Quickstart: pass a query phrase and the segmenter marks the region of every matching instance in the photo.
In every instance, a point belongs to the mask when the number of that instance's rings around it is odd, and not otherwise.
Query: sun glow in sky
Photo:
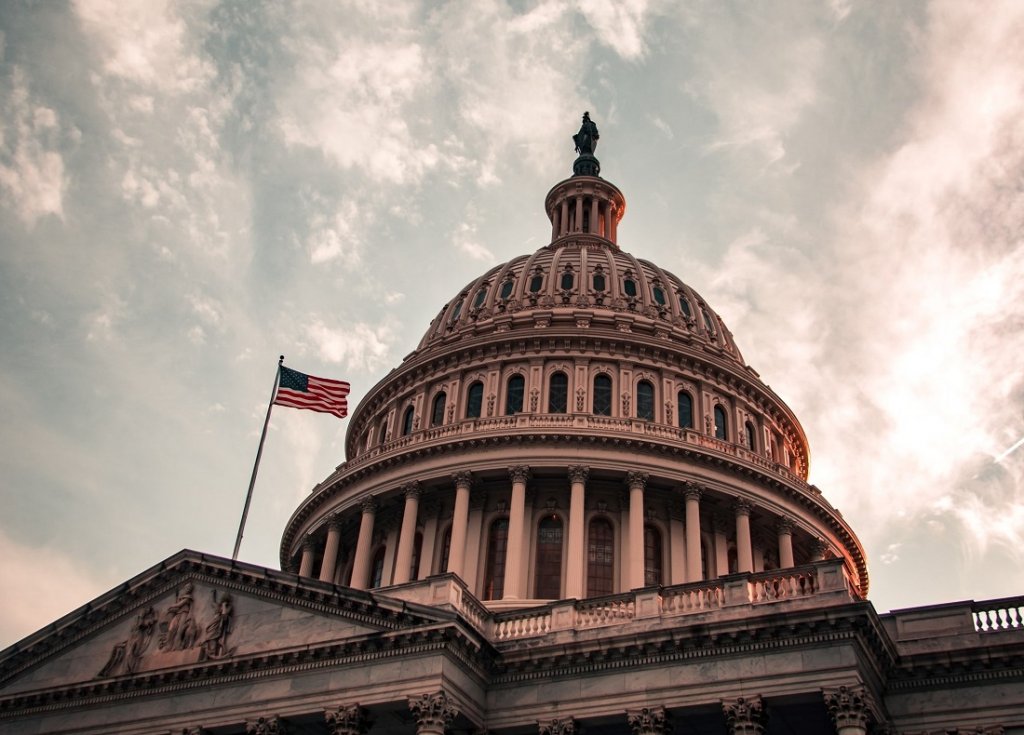
[[[618,238],[624,249],[674,272],[705,296],[728,324],[747,360],[800,417],[812,446],[811,479],[842,512],[867,547],[873,600],[879,610],[968,598],[982,599],[1024,593],[1024,401],[1024,4],[1017,2],[644,2],[213,2],[79,0],[67,3],[7,2],[0,15],[0,583],[13,604],[0,606],[0,646],[13,642],[184,547],[229,556],[278,355],[298,370],[351,381],[354,403],[416,346],[431,317],[466,283],[489,267],[545,245],[550,231],[541,205],[548,188],[571,173],[573,132],[586,109],[600,127],[602,172],[629,200]],[[274,414],[241,559],[276,568],[281,529],[297,503],[344,459],[345,421],[279,408]]]

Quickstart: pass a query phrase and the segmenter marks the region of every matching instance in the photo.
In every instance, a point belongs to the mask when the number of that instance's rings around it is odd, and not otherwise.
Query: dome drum
[[[552,247],[558,247],[565,239],[580,234],[598,236],[612,245],[616,245],[618,225],[625,213],[625,198],[615,186],[596,176],[575,176],[558,184],[550,190],[545,199],[545,209],[552,224]]]

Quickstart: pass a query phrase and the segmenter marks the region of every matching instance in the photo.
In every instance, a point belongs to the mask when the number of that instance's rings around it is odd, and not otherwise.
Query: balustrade
[[[972,604],[972,614],[975,630],[984,633],[1018,629],[1024,629],[1024,597],[1016,597],[977,603]]]

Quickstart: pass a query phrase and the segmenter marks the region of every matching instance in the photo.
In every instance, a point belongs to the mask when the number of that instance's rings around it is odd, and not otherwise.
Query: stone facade
[[[1024,733],[1024,598],[957,603],[879,615],[867,599],[869,583],[865,554],[851,527],[807,477],[809,450],[799,420],[744,361],[729,330],[702,297],[672,274],[620,250],[617,233],[626,198],[599,173],[592,151],[576,175],[554,186],[545,200],[553,240],[538,251],[493,268],[460,290],[434,319],[415,352],[370,391],[352,414],[346,444],[348,458],[293,512],[281,541],[281,572],[184,551],[0,653],[0,731],[7,733],[411,734],[488,733],[767,735],[790,733]]]

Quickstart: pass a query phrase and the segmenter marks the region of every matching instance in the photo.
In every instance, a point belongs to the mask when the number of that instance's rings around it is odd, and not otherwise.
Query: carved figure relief
[[[107,661],[98,673],[98,677],[115,676],[136,673],[155,636],[158,642],[156,651],[150,653],[158,659],[168,656],[167,666],[191,662],[181,658],[180,652],[198,651],[193,661],[199,662],[222,659],[231,655],[235,650],[228,647],[228,638],[232,630],[233,602],[231,596],[226,593],[219,597],[217,591],[212,592],[212,616],[204,626],[197,622],[195,614],[194,584],[188,581],[176,592],[176,599],[160,614],[151,606],[137,616],[126,640],[115,644]]]
[[[151,642],[157,621],[157,616],[152,606],[137,616],[133,624],[129,637],[124,641],[114,645],[108,660],[97,676],[101,677],[135,673],[142,657]]]

